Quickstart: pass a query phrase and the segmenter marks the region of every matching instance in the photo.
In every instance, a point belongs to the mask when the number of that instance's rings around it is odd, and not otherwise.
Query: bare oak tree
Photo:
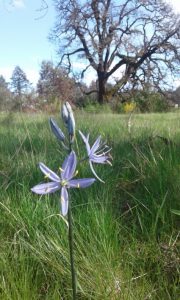
[[[88,68],[93,68],[97,75],[97,84],[98,102],[102,104],[105,100],[107,81],[113,76],[118,69],[122,72],[114,87],[114,93],[122,90],[123,88],[144,85],[145,82],[150,86],[161,87],[170,80],[169,76],[179,71],[180,53],[180,16],[173,13],[171,7],[161,0],[58,0],[54,0],[56,10],[57,14],[57,18],[52,35],[58,44],[59,53],[61,56],[61,63],[65,64],[69,71],[72,71],[72,60],[82,59],[82,62],[87,62],[87,66],[81,73],[82,78]]]

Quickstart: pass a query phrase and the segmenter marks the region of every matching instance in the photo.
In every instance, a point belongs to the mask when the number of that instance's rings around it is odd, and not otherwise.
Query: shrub
[[[144,91],[138,91],[134,97],[134,101],[137,103],[137,107],[140,112],[163,112],[168,110],[169,106],[167,101],[163,95],[162,94],[153,92],[153,93],[148,92]]]

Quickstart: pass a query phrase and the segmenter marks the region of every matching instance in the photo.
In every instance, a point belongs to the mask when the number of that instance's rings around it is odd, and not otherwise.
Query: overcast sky
[[[57,63],[57,58],[54,45],[48,41],[48,36],[53,26],[55,18],[55,14],[51,0],[47,0],[49,7],[45,14],[41,11],[39,9],[41,5],[41,0],[0,0],[0,75],[3,75],[8,82],[13,70],[16,65],[19,65],[25,72],[29,80],[34,84],[36,84],[39,74],[40,64],[42,60],[51,60]],[[172,4],[176,12],[180,12],[180,0],[166,0]],[[77,68],[81,67],[81,63],[76,63]],[[94,79],[91,75],[90,80]]]

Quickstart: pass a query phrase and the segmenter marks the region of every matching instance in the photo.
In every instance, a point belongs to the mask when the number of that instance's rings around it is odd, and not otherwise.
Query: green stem
[[[77,287],[76,286],[76,274],[74,264],[73,247],[73,240],[72,219],[70,203],[70,200],[69,203],[68,215],[69,231],[69,243],[70,259],[71,268],[72,284],[72,292],[73,298],[71,299],[75,300],[76,298]]]
[[[71,204],[70,197],[69,195],[69,200],[68,217],[69,228],[68,232],[69,242],[70,262],[71,267],[72,285],[72,299],[75,300],[76,300],[77,291],[76,278],[76,274],[74,264],[73,245],[74,247],[73,238],[73,226],[71,210]],[[69,135],[69,153],[71,153],[72,149],[71,138]]]
[[[79,164],[89,159],[88,155],[87,157],[84,158],[78,161]]]

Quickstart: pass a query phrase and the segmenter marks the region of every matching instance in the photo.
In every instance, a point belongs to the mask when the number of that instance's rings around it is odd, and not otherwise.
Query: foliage
[[[19,98],[27,91],[30,86],[30,83],[26,76],[25,72],[18,66],[17,65],[13,71],[11,79],[11,87],[15,95],[19,97]]]
[[[134,99],[137,104],[137,110],[138,108],[140,112],[160,112],[167,111],[169,107],[168,103],[166,99],[162,94],[153,92],[143,91],[138,91],[140,92],[136,92],[134,96]]]
[[[7,83],[2,75],[0,75],[0,111],[5,111],[9,109],[11,109],[11,105],[12,95],[8,87],[8,83]]]
[[[178,87],[176,87],[178,88],[174,91],[170,93],[170,98],[173,102],[174,103],[178,104],[179,107],[180,105],[180,86]]]
[[[55,67],[52,62],[48,61],[42,61],[41,66],[40,73],[40,77],[37,86],[37,91],[40,97],[47,100],[49,104],[50,103],[53,103],[57,98],[61,100],[62,101],[69,100],[73,101],[76,97],[78,92],[75,84],[75,80],[74,79],[69,77],[66,71],[61,67]]]
[[[78,105],[77,107],[86,112],[91,113],[112,113],[112,108],[110,103],[107,103],[102,106],[97,102],[96,98],[88,96],[84,96],[86,97],[82,97],[79,99],[78,100],[76,104]]]
[[[89,190],[73,194],[73,203],[76,243],[75,248],[77,269],[79,280],[79,299],[91,300],[114,299],[133,300],[150,298],[159,300],[164,299],[178,299],[178,278],[179,274],[178,265],[178,224],[179,216],[170,212],[179,210],[180,176],[180,157],[179,153],[180,139],[180,118],[179,113],[132,115],[132,133],[128,135],[127,120],[127,115],[104,114],[92,115],[80,112],[77,116],[78,126],[82,128],[84,132],[90,132],[94,139],[98,132],[107,137],[107,142],[113,145],[112,152],[114,163],[109,174],[109,169],[99,167],[99,171],[108,184],[96,184]],[[1,197],[0,204],[1,208],[0,229],[0,298],[4,300],[24,299],[28,300],[45,299],[71,299],[71,291],[66,288],[70,285],[69,258],[66,236],[67,232],[66,225],[59,215],[59,197],[46,196],[44,199],[34,198],[30,191],[30,187],[42,180],[42,172],[37,173],[37,163],[41,161],[48,162],[50,167],[55,170],[57,160],[63,162],[64,153],[61,149],[57,154],[58,147],[50,132],[46,115],[40,115],[0,114],[0,155],[1,173],[0,179]],[[79,175],[88,176],[87,168],[82,165],[79,169]],[[82,143],[77,136],[78,153],[81,157],[82,151]],[[166,142],[162,139],[157,136],[166,137]],[[51,158],[49,162],[49,153]]]
[[[110,100],[106,104],[102,105],[98,104],[95,98],[91,96],[82,97],[76,104],[81,108],[88,112],[101,113],[106,113],[111,112],[118,113],[122,113],[140,112],[144,112],[148,113],[153,112],[165,112],[171,109],[165,95],[164,97],[161,93],[155,92],[151,92],[140,90],[133,90],[128,93],[122,93],[117,97],[110,97],[110,92],[108,95]]]

